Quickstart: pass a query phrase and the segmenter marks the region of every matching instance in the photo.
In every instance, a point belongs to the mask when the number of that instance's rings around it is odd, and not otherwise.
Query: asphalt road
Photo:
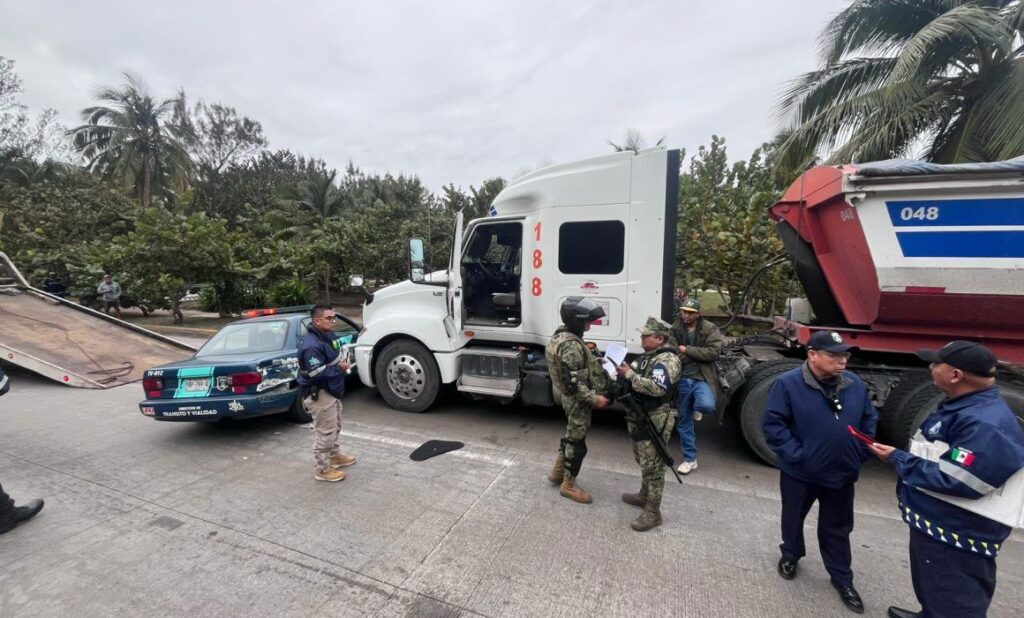
[[[665,490],[663,526],[641,535],[627,526],[638,510],[619,501],[620,493],[639,489],[639,476],[619,414],[603,413],[596,416],[580,483],[595,495],[591,506],[570,502],[545,480],[563,430],[560,411],[472,402],[451,394],[426,415],[393,412],[369,389],[357,389],[345,398],[344,449],[360,459],[342,483],[319,483],[312,479],[311,429],[277,418],[222,424],[163,423],[141,416],[136,405],[142,394],[138,384],[98,392],[72,389],[14,370],[12,392],[0,401],[0,480],[16,500],[45,497],[47,507],[36,519],[0,537],[0,616],[312,616],[847,616],[818,558],[812,510],[807,529],[808,554],[795,581],[783,581],[776,573],[779,504],[777,472],[753,460],[730,424],[707,419],[698,425],[700,467],[680,485],[671,480]],[[872,616],[883,616],[888,604],[916,607],[907,562],[907,527],[897,518],[892,471],[876,462],[868,466],[857,488],[857,527],[853,534],[855,582]],[[1024,603],[1024,546],[1018,537],[1008,542],[999,559],[999,584],[990,616],[1019,616]],[[461,440],[466,448],[421,462],[411,461],[408,453],[428,439]]]

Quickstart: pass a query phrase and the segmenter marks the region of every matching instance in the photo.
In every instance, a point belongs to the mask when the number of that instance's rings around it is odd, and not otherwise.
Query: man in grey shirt
[[[104,312],[109,314],[110,308],[114,309],[118,318],[122,319],[121,308],[119,298],[121,294],[121,288],[119,284],[113,280],[111,275],[105,274],[102,281],[98,285],[96,290],[103,304],[102,307]]]

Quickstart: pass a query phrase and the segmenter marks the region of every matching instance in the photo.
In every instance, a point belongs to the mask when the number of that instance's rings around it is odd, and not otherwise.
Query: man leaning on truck
[[[682,377],[678,386],[678,417],[677,430],[680,440],[683,456],[677,471],[681,474],[688,474],[697,468],[697,451],[694,421],[700,421],[703,415],[715,412],[720,382],[713,362],[719,358],[725,339],[717,326],[702,317],[700,301],[689,297],[681,304],[678,318],[672,326],[672,334],[678,344],[679,358],[682,365]]]
[[[595,355],[583,341],[582,336],[591,323],[604,317],[604,310],[590,298],[570,297],[563,302],[559,311],[564,324],[556,330],[545,351],[549,372],[567,419],[566,433],[560,444],[559,455],[547,479],[553,484],[560,484],[560,495],[585,505],[592,502],[592,496],[576,484],[587,449],[585,439],[591,423],[592,409],[606,407],[610,401],[604,394],[610,387],[610,380]]]

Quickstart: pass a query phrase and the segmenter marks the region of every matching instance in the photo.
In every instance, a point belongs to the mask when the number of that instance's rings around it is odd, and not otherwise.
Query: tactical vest
[[[559,393],[563,392],[562,387],[564,383],[563,370],[561,363],[558,359],[560,350],[566,345],[578,345],[582,348],[587,364],[589,382],[592,389],[599,394],[604,394],[608,392],[610,385],[610,379],[593,352],[588,348],[582,338],[567,330],[558,329],[544,350],[551,379]]]
[[[640,393],[634,393],[634,397],[644,410],[648,411],[652,411],[667,403],[674,403],[678,393],[678,381],[670,385],[663,396],[659,397],[655,397]],[[655,359],[663,353],[668,353],[676,356],[677,351],[670,347],[666,346],[640,356],[635,362],[635,371],[644,377],[649,377],[649,370],[653,366]]]

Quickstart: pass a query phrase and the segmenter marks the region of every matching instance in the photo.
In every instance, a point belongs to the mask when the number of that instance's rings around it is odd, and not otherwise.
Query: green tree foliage
[[[910,155],[923,145],[923,158],[942,163],[998,160],[1024,155],[1024,0],[855,0],[826,26],[820,37],[821,68],[794,79],[777,104],[777,115],[788,123],[781,141],[779,161],[795,167],[819,154],[836,163],[876,160]]]
[[[125,73],[126,83],[116,87],[99,87],[94,95],[102,104],[87,108],[80,113],[84,124],[73,130],[74,147],[87,161],[87,168],[107,179],[133,188],[143,208],[148,208],[154,193],[166,204],[173,204],[176,190],[183,188],[189,180],[192,164],[187,148],[189,130],[187,126],[175,122],[175,110],[184,105],[178,96],[156,101],[137,77]]]
[[[242,254],[247,233],[229,231],[224,220],[208,218],[204,213],[185,214],[181,207],[173,209],[149,208],[141,211],[131,232],[112,241],[112,254],[119,271],[123,272],[134,295],[149,300],[153,305],[169,307],[178,322],[182,319],[179,302],[186,289],[192,284],[206,282],[222,285],[238,278],[245,278],[252,267]]]
[[[772,172],[773,146],[767,144],[756,150],[747,161],[729,163],[723,138],[712,136],[710,145],[700,147],[690,161],[688,170],[681,174],[677,244],[678,265],[676,275],[677,286],[688,291],[714,290],[730,301],[728,306],[719,308],[731,313],[746,311],[767,315],[780,310],[793,285],[787,268],[769,269],[752,290],[749,298],[743,298],[743,292],[751,278],[762,266],[785,252],[767,213],[768,209],[781,195],[788,183],[780,181]]]

